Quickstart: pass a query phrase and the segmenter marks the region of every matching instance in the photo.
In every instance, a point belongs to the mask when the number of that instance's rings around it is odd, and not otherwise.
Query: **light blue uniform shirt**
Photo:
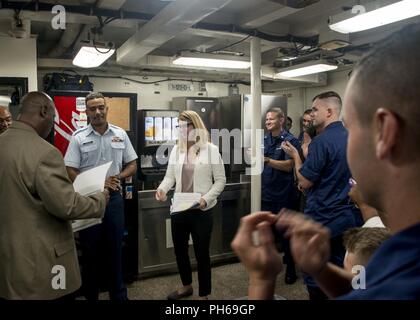
[[[108,123],[108,127],[104,134],[102,135],[95,131],[91,125],[74,132],[66,153],[64,160],[66,166],[75,168],[82,172],[92,168],[106,163],[112,160],[112,164],[107,174],[107,177],[119,174],[122,170],[123,165],[132,161],[138,158],[134,149],[125,130]]]

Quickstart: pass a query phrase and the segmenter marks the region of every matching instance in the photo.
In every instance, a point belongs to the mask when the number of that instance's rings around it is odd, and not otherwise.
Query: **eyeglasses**
[[[185,124],[177,125],[174,127],[177,129],[181,128],[185,128],[189,126],[189,125],[193,125],[193,123],[191,122],[186,122]]]

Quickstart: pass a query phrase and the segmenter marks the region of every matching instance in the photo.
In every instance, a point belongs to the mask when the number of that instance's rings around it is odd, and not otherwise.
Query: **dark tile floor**
[[[231,263],[233,264],[220,265],[212,268],[212,282],[213,286],[212,295],[208,298],[213,300],[245,299],[247,295],[248,277],[244,267],[239,263]],[[178,273],[151,278],[143,279],[128,285],[128,294],[130,300],[162,300],[166,299],[167,294],[178,288],[181,284]],[[276,287],[276,298],[281,299],[290,299],[307,300],[308,296],[304,287],[301,274],[296,284],[290,285],[284,284],[284,271],[278,276]],[[194,295],[185,299],[197,299],[198,287],[196,271],[193,275],[193,281]],[[101,299],[108,299],[108,294],[101,294]]]

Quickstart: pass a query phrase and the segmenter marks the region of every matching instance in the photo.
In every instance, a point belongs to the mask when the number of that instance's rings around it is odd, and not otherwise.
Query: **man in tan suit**
[[[67,295],[77,290],[81,284],[80,273],[71,224],[72,219],[98,218],[103,216],[106,204],[107,191],[86,198],[75,192],[71,182],[67,175],[63,159],[59,151],[45,140],[52,128],[54,116],[54,104],[49,96],[40,92],[31,92],[22,99],[19,117],[6,132],[0,136],[0,205],[0,299],[56,299]]]

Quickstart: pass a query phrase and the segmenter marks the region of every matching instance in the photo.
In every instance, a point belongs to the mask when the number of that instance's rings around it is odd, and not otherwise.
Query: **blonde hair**
[[[211,142],[209,133],[199,114],[191,110],[187,110],[180,113],[178,120],[181,121],[193,124],[195,132],[195,139],[197,147],[200,148],[204,147],[208,142]],[[178,142],[179,148],[184,151],[187,149],[187,141],[179,137]]]

